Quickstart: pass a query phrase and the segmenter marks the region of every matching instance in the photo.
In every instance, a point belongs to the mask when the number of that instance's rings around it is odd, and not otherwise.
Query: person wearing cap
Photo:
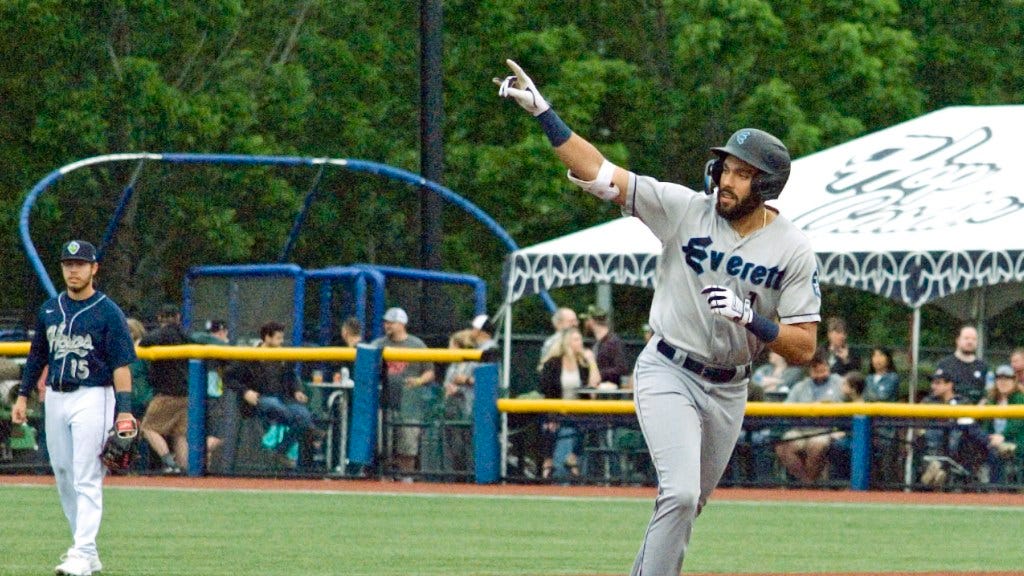
[[[485,314],[475,316],[470,326],[477,349],[482,351],[480,361],[486,363],[491,363],[498,362],[500,355],[498,345],[494,338],[495,332],[495,327],[489,316]]]
[[[983,427],[988,435],[989,447],[989,456],[988,461],[991,481],[995,483],[1002,482],[1005,478],[1005,467],[1007,462],[1013,461],[1024,443],[1024,420],[1018,419],[995,418],[984,421]],[[1017,386],[1015,370],[1009,365],[1004,364],[997,367],[995,371],[995,383],[982,403],[993,405],[1024,405],[1024,393],[1019,390]]]
[[[622,384],[623,378],[629,374],[629,369],[626,359],[624,344],[621,338],[611,329],[608,312],[599,306],[591,305],[583,316],[585,328],[594,336],[595,341],[592,349],[597,361],[601,383],[611,383],[618,387]]]
[[[187,466],[188,454],[187,429],[188,409],[188,361],[184,359],[170,360],[159,360],[151,362],[149,370],[149,383],[154,393],[142,421],[142,432],[147,442],[162,462],[162,474],[181,474]],[[158,328],[146,334],[139,342],[139,347],[183,345],[192,342],[181,324],[181,315],[178,307],[172,304],[163,304],[157,313]]]
[[[391,445],[398,474],[403,481],[411,481],[409,474],[416,470],[422,428],[418,425],[423,422],[426,412],[420,388],[434,381],[435,375],[432,363],[389,360],[384,362],[387,378],[383,401],[387,410],[389,429],[394,430]],[[402,308],[392,307],[387,310],[383,318],[384,335],[372,341],[371,345],[379,347],[425,349],[427,344],[407,331],[408,315]]]
[[[227,364],[226,360],[216,359],[209,359],[204,362],[207,372],[206,438],[207,462],[208,469],[227,434],[226,426],[229,420],[226,404],[223,400],[223,374]],[[226,321],[219,319],[209,319],[204,326],[204,330],[194,332],[190,334],[191,341],[197,344],[225,346],[229,344],[229,331]]]
[[[921,482],[928,486],[937,487],[946,483],[949,472],[944,464],[951,464],[951,469],[975,474],[987,458],[987,438],[980,426],[973,418],[959,418],[946,425],[930,427],[924,431],[925,452],[924,459],[927,463],[921,477]],[[931,394],[923,400],[922,404],[969,405],[974,404],[967,397],[958,393],[952,376],[939,366],[930,377]]]
[[[59,575],[88,576],[103,569],[96,542],[103,513],[103,480],[106,472],[99,457],[109,430],[117,429],[119,433],[137,433],[138,426],[132,414],[132,386],[130,364],[136,360],[135,348],[124,313],[112,299],[95,288],[94,280],[99,269],[97,249],[90,243],[82,240],[71,240],[63,245],[60,257],[62,274],[66,290],[44,302],[36,316],[35,328],[16,401],[12,408],[12,423],[25,423],[27,398],[45,371],[45,424],[48,452],[63,512],[70,525],[73,542],[54,571]]]
[[[494,79],[500,97],[512,99],[537,120],[571,181],[587,193],[620,208],[621,215],[639,218],[659,241],[661,249],[648,320],[656,333],[637,357],[634,382],[635,410],[660,483],[654,510],[631,570],[632,576],[679,575],[695,521],[724,474],[740,434],[746,408],[750,364],[766,347],[776,351],[793,364],[805,364],[814,353],[821,303],[817,258],[804,232],[768,203],[779,199],[788,180],[792,162],[787,146],[776,136],[754,127],[740,128],[721,146],[711,147],[703,172],[703,191],[617,167],[594,144],[568,128],[518,63],[507,59],[512,75]]]

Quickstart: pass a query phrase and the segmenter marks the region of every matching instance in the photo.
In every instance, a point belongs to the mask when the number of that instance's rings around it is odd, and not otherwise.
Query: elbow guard
[[[567,176],[570,181],[589,193],[605,201],[610,201],[619,196],[619,189],[612,181],[616,166],[606,159],[602,163],[595,179],[591,181],[584,181],[577,178],[573,175],[571,171],[567,172]]]

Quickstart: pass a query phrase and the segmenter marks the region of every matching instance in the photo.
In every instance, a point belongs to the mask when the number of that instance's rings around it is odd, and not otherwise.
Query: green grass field
[[[648,499],[607,499],[323,493],[198,491],[107,487],[105,493],[105,517],[99,541],[105,576],[184,575],[453,575],[625,574],[629,569],[652,506]],[[1024,549],[1021,545],[1024,508],[859,504],[831,504],[713,501],[698,522],[686,564],[686,572],[763,573],[838,571],[1009,571],[1024,567]],[[0,576],[49,575],[70,541],[54,487],[0,486]]]

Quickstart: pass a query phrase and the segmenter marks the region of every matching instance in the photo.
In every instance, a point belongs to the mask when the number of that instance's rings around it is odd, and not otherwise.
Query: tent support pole
[[[510,389],[511,359],[510,357],[512,336],[512,307],[511,302],[506,302],[504,309],[504,352],[502,362],[502,372],[499,393],[499,397],[508,397]],[[506,412],[499,413],[500,421],[500,478],[504,479],[507,475],[508,439],[508,421]]]
[[[912,308],[911,347],[911,364],[908,385],[908,403],[914,404],[917,388],[920,342],[920,329],[921,319],[920,304]],[[905,491],[911,490],[913,478],[913,459],[914,455],[913,446],[913,429],[908,427],[906,437],[908,450],[904,474]]]

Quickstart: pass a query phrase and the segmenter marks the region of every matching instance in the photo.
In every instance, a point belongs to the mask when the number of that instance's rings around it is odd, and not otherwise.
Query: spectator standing
[[[975,327],[971,325],[963,325],[960,330],[955,342],[955,349],[953,353],[939,360],[936,367],[955,384],[957,393],[964,396],[969,403],[976,404],[983,398],[986,392],[988,373],[987,364],[977,355],[978,343],[978,333]]]
[[[148,383],[148,363],[144,360],[136,358],[129,366],[132,378],[132,413],[140,421],[145,413],[147,406],[154,395]],[[127,318],[126,320],[134,345],[138,346],[146,331],[142,322],[135,318]]]
[[[444,421],[463,421],[471,419],[474,396],[474,381],[473,372],[478,363],[471,361],[451,362],[446,369],[443,385],[444,391]],[[445,430],[443,443],[446,469],[456,471],[471,471],[473,467],[472,429],[462,426],[449,428]],[[471,328],[455,332],[449,337],[448,348],[456,350],[471,350],[477,347]]]
[[[827,462],[827,455],[831,441],[830,430],[823,428],[797,427],[784,432],[781,442],[776,445],[776,454],[788,472],[800,481],[806,483],[816,482],[821,475]],[[842,378],[831,371],[824,350],[818,350],[808,365],[808,377],[796,384],[789,393],[785,401],[787,403],[838,402],[843,401]]]
[[[549,352],[548,356],[543,359],[539,390],[544,397],[550,399],[578,399],[580,389],[584,387],[595,388],[600,382],[600,375],[593,352],[584,347],[582,334],[578,328],[569,328],[562,331],[562,338]],[[578,432],[573,426],[561,423],[558,419],[550,418],[542,425],[542,453],[544,457],[542,468],[542,478],[564,479],[569,475],[578,476]]]
[[[595,305],[591,305],[584,316],[585,328],[594,336],[595,340],[592,350],[595,356],[600,374],[600,382],[609,382],[618,387],[624,382],[623,378],[629,374],[623,341],[611,328],[607,311]]]
[[[500,351],[494,336],[496,331],[493,323],[488,315],[477,315],[472,321],[471,325],[472,335],[476,344],[477,349],[481,350],[481,356],[480,361],[484,363],[495,363],[499,361],[500,357]]]
[[[411,481],[409,474],[415,471],[420,448],[421,427],[426,411],[420,388],[434,382],[435,374],[431,363],[390,360],[385,362],[386,380],[385,397],[389,424],[394,428],[392,447],[398,472],[404,481]],[[425,349],[427,344],[407,331],[408,315],[402,308],[392,307],[387,310],[383,318],[385,334],[373,341],[372,345],[380,347]],[[409,421],[409,425],[402,424]]]
[[[845,320],[838,317],[830,317],[827,322],[827,343],[826,347],[827,359],[831,372],[839,375],[843,375],[852,370],[861,370],[861,360],[858,354],[850,349],[847,340],[848,334]]]
[[[1019,390],[1024,394],[1024,348],[1016,348],[1011,352],[1010,359],[1010,365],[1014,372],[1017,385]]]
[[[225,384],[238,392],[243,415],[249,416],[256,414],[272,422],[286,426],[287,430],[275,448],[278,462],[283,468],[308,467],[315,446],[325,434],[315,426],[312,415],[307,406],[308,398],[302,389],[295,370],[294,363],[277,360],[256,361],[237,361],[229,364],[225,370]],[[261,326],[259,347],[276,348],[283,346],[285,329],[282,324],[272,321]],[[295,441],[300,441],[299,460],[294,462],[286,453]]]
[[[871,402],[893,402],[897,400],[900,383],[899,376],[896,370],[891,351],[884,347],[875,347],[872,351],[870,361],[870,369],[866,379],[866,384],[864,394],[864,400]]]
[[[1024,443],[1024,419],[1015,419],[998,418],[985,421],[984,428],[988,434],[989,448],[989,466],[991,482],[1001,482],[1005,476],[1004,469],[1006,461],[1012,461]],[[995,384],[982,403],[994,405],[1024,405],[1024,393],[1018,389],[1014,369],[1008,365],[1001,365],[995,369]]]
[[[353,316],[349,316],[342,324],[340,333],[344,346],[349,347],[356,347],[363,339],[363,326],[361,321]]]
[[[218,359],[210,359],[205,362],[207,373],[206,439],[207,461],[209,462],[214,454],[221,446],[227,432],[226,428],[229,424],[227,410],[223,400],[223,391],[224,371],[227,365],[226,361]],[[213,319],[206,322],[205,330],[192,333],[190,337],[194,343],[208,345],[229,345],[229,331],[225,320]]]
[[[578,317],[575,311],[570,308],[564,307],[559,307],[551,317],[551,321],[554,331],[544,342],[541,347],[539,358],[542,360],[538,362],[537,370],[540,371],[543,363],[543,358],[547,357],[552,347],[562,339],[562,331],[568,328],[573,327],[578,327],[579,323]]]
[[[187,466],[188,455],[187,430],[188,406],[188,365],[186,359],[154,361],[150,363],[149,382],[154,394],[141,423],[141,430],[146,440],[163,464],[162,472],[166,474],[180,474]],[[179,308],[172,304],[165,304],[160,309],[157,316],[159,327],[142,338],[139,343],[139,347],[183,345],[191,342],[180,322],[181,318]]]

